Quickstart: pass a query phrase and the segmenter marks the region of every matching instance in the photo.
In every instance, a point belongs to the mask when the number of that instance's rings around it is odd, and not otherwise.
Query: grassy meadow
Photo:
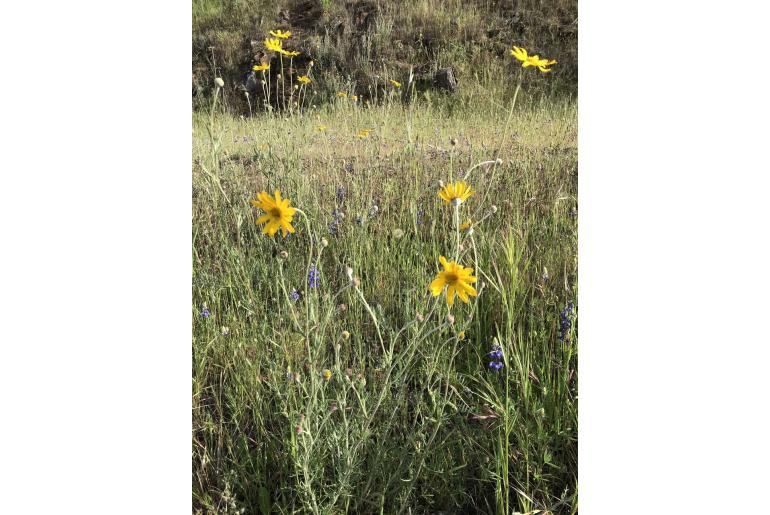
[[[342,97],[292,114],[271,112],[248,117],[229,114],[220,100],[193,113],[193,457],[193,506],[197,513],[576,513],[577,508],[577,108],[574,98],[532,95],[522,88],[512,109],[514,86],[504,84],[489,94],[466,93],[462,98],[422,95],[404,103],[394,96],[366,106]],[[428,286],[440,270],[441,255],[474,269],[478,296],[448,306],[446,292],[434,298]],[[294,234],[267,236],[255,220],[264,213],[249,202],[260,192],[277,190],[295,206]],[[457,207],[438,198],[440,186],[464,179],[476,192]]]

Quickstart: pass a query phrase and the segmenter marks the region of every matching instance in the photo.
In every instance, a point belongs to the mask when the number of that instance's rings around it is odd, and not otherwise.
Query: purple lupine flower
[[[493,361],[488,364],[488,367],[492,370],[497,371],[501,370],[504,366],[504,363],[497,361]]]
[[[569,301],[565,308],[561,311],[560,316],[560,329],[559,338],[562,343],[567,336],[572,326],[572,317],[574,306],[572,301]]]
[[[205,318],[209,318],[210,316],[210,311],[208,308],[204,307],[201,312],[200,315]]]
[[[320,275],[318,270],[315,264],[312,264],[309,271],[308,278],[308,284],[310,288],[314,288],[320,286]]]
[[[504,367],[503,361],[504,357],[501,347],[498,345],[494,345],[491,351],[486,355],[494,360],[490,362],[487,365],[491,370],[498,371]]]
[[[423,221],[424,211],[422,208],[417,210],[416,215],[416,225],[422,225]]]
[[[495,360],[503,360],[503,355],[502,351],[499,347],[495,347],[492,352],[488,353],[487,356],[488,356]]]
[[[289,296],[290,297],[292,301],[297,301],[300,297],[300,296],[299,292],[295,289],[293,289]]]
[[[343,203],[345,199],[345,195],[346,191],[344,186],[339,186],[336,190],[336,196],[337,202],[341,204]]]

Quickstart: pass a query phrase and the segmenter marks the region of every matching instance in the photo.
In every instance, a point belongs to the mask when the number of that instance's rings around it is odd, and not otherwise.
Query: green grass
[[[406,106],[392,99],[369,109],[338,100],[296,116],[262,115],[244,119],[202,110],[193,115],[193,494],[195,511],[204,513],[450,513],[577,512],[577,345],[576,318],[564,343],[559,339],[560,311],[577,296],[577,114],[575,101],[529,97],[524,89],[509,121],[510,92],[459,103],[428,96]],[[439,269],[438,256],[458,253],[463,264],[475,268],[480,294],[468,304],[456,301],[450,324],[444,295],[435,300],[426,288]],[[295,215],[296,233],[287,239],[262,235],[249,200],[262,190],[278,189],[308,216]],[[460,207],[460,219],[478,222],[458,250],[452,208],[437,198],[438,182],[456,179],[476,164],[499,157],[503,162],[475,168],[468,180],[478,192]],[[487,354],[495,342],[503,348],[506,366],[498,373],[487,370]],[[319,266],[320,287],[307,288],[308,259]],[[328,231],[334,209],[344,213],[335,236]],[[344,269],[350,265],[361,286],[352,285]],[[369,138],[356,138],[358,129],[374,128]],[[296,302],[287,297],[294,288],[302,294]],[[324,368],[333,371],[329,382],[320,375]]]

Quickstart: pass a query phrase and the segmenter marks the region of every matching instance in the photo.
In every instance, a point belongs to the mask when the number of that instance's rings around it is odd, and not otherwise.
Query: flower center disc
[[[454,273],[447,273],[445,277],[446,281],[450,284],[454,284],[458,279],[458,275]]]
[[[282,214],[280,208],[276,207],[272,209],[271,208],[270,213],[273,217],[280,218]]]

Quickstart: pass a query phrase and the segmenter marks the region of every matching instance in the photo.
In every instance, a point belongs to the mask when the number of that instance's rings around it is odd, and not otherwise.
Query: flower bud
[[[348,266],[345,270],[346,275],[351,282],[353,281],[353,270],[352,268]]]
[[[443,180],[439,180],[438,182],[438,186],[439,188],[443,188],[444,187],[444,183]]]
[[[419,323],[421,323],[425,321],[424,317],[421,313],[417,312],[415,318],[415,320]]]
[[[326,238],[322,238],[321,241],[321,247],[327,247],[329,244],[328,240]]]
[[[342,331],[341,336],[344,340],[348,340],[349,339],[351,335],[350,334],[347,330],[343,330],[345,331]]]
[[[288,252],[285,250],[284,250],[279,253],[279,258],[283,260],[289,259],[288,258]]]
[[[214,81],[216,86],[219,88],[221,88],[224,86],[224,82],[222,78],[217,77]]]
[[[490,208],[491,213],[494,214],[498,211],[498,207],[497,206],[493,204]]]
[[[446,320],[449,325],[453,325],[455,322],[455,318],[453,315],[449,314],[448,314],[446,318]]]

